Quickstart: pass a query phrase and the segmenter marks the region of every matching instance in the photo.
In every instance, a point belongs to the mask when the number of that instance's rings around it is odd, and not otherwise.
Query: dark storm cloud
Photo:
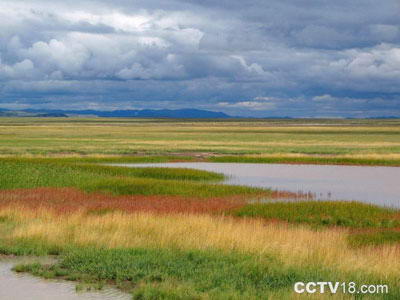
[[[246,1],[182,1],[129,0],[106,1],[20,1],[2,0],[0,7],[0,107],[32,107],[99,108],[194,107],[221,110],[235,114],[259,116],[273,115],[310,116],[353,116],[400,115],[400,4],[397,0],[375,1],[371,0],[337,1],[322,0],[318,1],[293,0],[267,1],[256,0]]]

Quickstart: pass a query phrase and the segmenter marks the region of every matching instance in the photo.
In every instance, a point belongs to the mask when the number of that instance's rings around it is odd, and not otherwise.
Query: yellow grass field
[[[0,156],[55,156],[59,157],[72,156],[104,156],[150,154],[164,155],[169,154],[208,156],[213,155],[245,155],[267,157],[333,157],[398,160],[400,156],[400,121],[394,120],[306,120],[206,120],[130,119],[93,119],[65,118],[52,119],[16,118],[10,119],[4,118],[0,120]]]

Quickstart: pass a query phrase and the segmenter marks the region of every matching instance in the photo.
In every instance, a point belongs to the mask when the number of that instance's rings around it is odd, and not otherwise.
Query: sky
[[[0,0],[0,109],[91,109],[104,110],[127,109],[166,109],[193,108],[220,111],[233,115],[260,117],[360,117],[400,116],[400,0],[314,0],[218,0],[135,0],[71,0],[65,1],[43,0]]]

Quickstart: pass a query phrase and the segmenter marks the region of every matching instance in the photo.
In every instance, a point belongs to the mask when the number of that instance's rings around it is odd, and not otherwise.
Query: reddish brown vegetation
[[[176,196],[116,196],[93,193],[89,194],[73,188],[37,188],[35,189],[27,189],[5,190],[0,191],[0,207],[21,206],[32,209],[43,208],[54,210],[57,213],[70,213],[79,210],[83,210],[89,212],[103,212],[115,210],[120,210],[128,212],[143,211],[148,211],[164,213],[178,213],[182,212],[195,213],[213,213],[241,207],[246,203],[238,198],[222,198],[200,199],[187,198]]]

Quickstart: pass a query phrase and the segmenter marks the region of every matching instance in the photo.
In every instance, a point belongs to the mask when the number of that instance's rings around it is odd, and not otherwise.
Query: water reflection
[[[354,200],[384,206],[400,208],[400,167],[382,167],[315,165],[258,164],[240,163],[158,163],[154,164],[112,164],[127,167],[165,167],[188,168],[218,172],[228,176],[225,184],[243,185],[268,188],[285,191],[298,192],[305,194],[311,193],[312,198],[320,200]]]

